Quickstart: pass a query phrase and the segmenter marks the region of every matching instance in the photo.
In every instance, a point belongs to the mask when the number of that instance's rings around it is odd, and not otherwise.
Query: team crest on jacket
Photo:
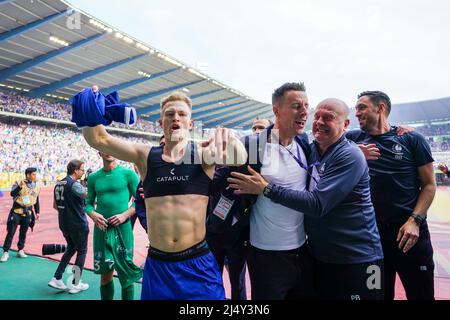
[[[392,147],[392,149],[393,153],[394,151],[395,159],[400,160],[402,160],[403,156],[403,150],[402,146],[398,144],[394,144]]]

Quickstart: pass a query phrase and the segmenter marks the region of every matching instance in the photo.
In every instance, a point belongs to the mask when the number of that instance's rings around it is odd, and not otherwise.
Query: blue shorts
[[[225,295],[222,277],[215,259],[207,246],[205,240],[203,242],[191,248],[179,253],[166,253],[153,248],[150,248],[148,257],[145,264],[142,283],[141,300],[225,300]]]

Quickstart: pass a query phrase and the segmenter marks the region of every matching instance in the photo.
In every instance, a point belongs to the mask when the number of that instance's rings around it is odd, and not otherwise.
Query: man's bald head
[[[327,98],[318,104],[317,108],[324,108],[328,110],[332,111],[338,115],[343,120],[349,119],[350,112],[349,108],[345,102],[339,99],[335,98]]]
[[[325,152],[329,147],[340,139],[349,125],[349,107],[341,100],[333,98],[329,98],[319,103],[315,110],[315,111],[312,129],[313,135],[321,153]]]

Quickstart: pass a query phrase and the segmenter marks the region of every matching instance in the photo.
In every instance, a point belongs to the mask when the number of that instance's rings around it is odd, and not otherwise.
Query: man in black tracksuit
[[[75,264],[73,287],[72,285],[68,293],[76,293],[86,290],[89,286],[81,281],[81,274],[84,267],[87,251],[87,245],[89,229],[85,211],[85,200],[87,193],[86,188],[78,180],[84,175],[84,163],[79,160],[71,160],[67,167],[67,177],[57,183],[54,190],[54,208],[58,211],[59,221],[59,226],[67,242],[67,248],[55,273],[48,285],[56,289],[63,290],[67,289],[66,285],[63,283],[62,278],[64,272],[73,255],[77,253]]]

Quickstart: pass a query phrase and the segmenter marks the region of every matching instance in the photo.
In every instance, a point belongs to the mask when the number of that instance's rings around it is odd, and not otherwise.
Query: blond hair
[[[164,108],[167,103],[175,101],[182,101],[186,103],[192,111],[192,102],[190,98],[182,92],[176,91],[177,92],[172,92],[170,95],[165,97],[161,99],[161,104],[160,102],[161,107],[161,111]]]

